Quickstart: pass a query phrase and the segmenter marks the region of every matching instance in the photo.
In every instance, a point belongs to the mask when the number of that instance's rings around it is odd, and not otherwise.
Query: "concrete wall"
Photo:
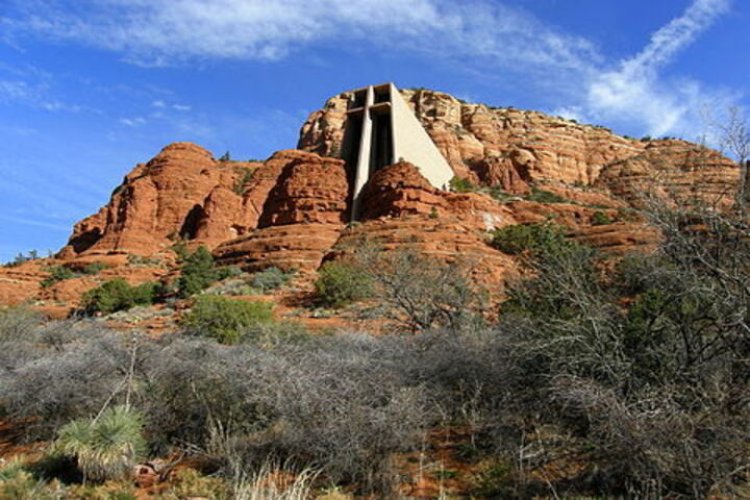
[[[371,142],[372,134],[372,118],[368,109],[373,103],[374,96],[372,87],[368,87],[367,90],[365,103],[363,112],[360,145],[354,179],[352,215],[353,220],[358,216],[360,203],[360,194],[370,175],[370,164],[372,144]]]
[[[403,160],[413,163],[433,186],[440,189],[448,189],[449,182],[454,175],[451,168],[421,124],[393,84],[386,84],[353,91],[358,95],[367,96],[354,108],[349,110],[350,114],[362,115],[362,127],[354,175],[352,218],[356,219],[359,213],[361,200],[361,191],[371,176],[376,172],[372,165],[374,148],[373,141],[373,124],[372,113],[389,113],[392,144],[392,163]],[[389,90],[390,96],[387,102],[375,103],[375,94],[385,90]]]
[[[391,83],[392,124],[394,140],[394,156],[396,161],[402,159],[411,163],[418,167],[422,175],[427,178],[434,187],[441,189],[448,189],[449,183],[454,174],[451,168],[411,109],[406,104],[395,86]]]

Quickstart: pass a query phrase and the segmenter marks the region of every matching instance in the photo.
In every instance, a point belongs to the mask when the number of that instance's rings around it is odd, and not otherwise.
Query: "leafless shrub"
[[[445,328],[455,331],[475,328],[482,324],[482,315],[486,301],[485,292],[469,279],[471,263],[467,261],[446,262],[412,250],[383,251],[371,243],[363,242],[352,256],[354,264],[365,271],[373,285],[373,297],[379,313],[395,321],[400,330],[407,329],[414,332]]]
[[[702,498],[710,494],[730,494],[735,484],[745,479],[750,458],[746,445],[750,437],[747,414],[750,397],[750,330],[747,323],[750,316],[750,232],[743,221],[698,206],[671,208],[661,205],[650,216],[666,237],[656,255],[628,258],[613,277],[602,276],[596,255],[581,248],[569,254],[548,255],[537,262],[537,277],[516,285],[505,308],[506,316],[499,334],[505,337],[510,353],[507,387],[516,394],[508,403],[533,426],[553,423],[563,435],[570,433],[570,448],[587,448],[587,459],[596,466],[590,478],[600,491],[631,496],[679,495]]]
[[[33,331],[41,322],[41,315],[23,307],[0,307],[0,343],[15,340],[21,340]]]
[[[0,403],[10,417],[24,422],[28,438],[50,438],[58,428],[71,420],[96,414],[122,383],[122,378],[128,367],[128,351],[122,336],[111,334],[102,334],[81,342],[71,342],[61,349],[41,347],[42,352],[37,351],[11,368],[0,372]]]

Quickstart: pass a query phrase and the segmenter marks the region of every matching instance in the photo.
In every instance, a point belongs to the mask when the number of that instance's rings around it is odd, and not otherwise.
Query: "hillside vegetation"
[[[562,237],[552,225],[497,234],[499,247],[521,254],[528,273],[512,284],[494,325],[479,319],[484,295],[467,283],[464,270],[409,253],[383,254],[366,247],[335,273],[324,274],[320,292],[338,304],[344,295],[330,291],[340,282],[367,283],[383,314],[400,321],[397,335],[374,336],[353,332],[328,337],[265,327],[272,319],[261,306],[235,312],[242,321],[216,324],[207,319],[223,303],[205,299],[187,321],[184,334],[158,338],[110,331],[93,321],[45,322],[23,309],[5,309],[0,316],[0,410],[8,422],[15,422],[27,442],[47,442],[40,459],[4,465],[0,472],[0,495],[21,494],[29,498],[79,495],[101,482],[129,476],[129,466],[159,457],[189,458],[202,475],[192,476],[184,469],[166,475],[173,491],[227,498],[251,498],[253,471],[281,468],[298,479],[294,486],[311,495],[333,490],[382,497],[419,491],[422,476],[479,498],[585,495],[701,497],[747,495],[749,378],[750,229],[741,219],[702,209],[669,210],[663,207],[651,211],[651,220],[665,235],[657,252],[612,259]],[[443,448],[435,433],[448,431],[458,437],[451,447],[448,466],[434,451]],[[100,441],[126,449],[112,462]],[[134,495],[132,483],[119,481],[117,488]],[[225,337],[226,327],[241,334]]]

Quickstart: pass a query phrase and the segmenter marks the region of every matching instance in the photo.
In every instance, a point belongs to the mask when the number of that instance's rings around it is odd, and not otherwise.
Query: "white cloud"
[[[263,0],[79,0],[75,5],[59,0],[13,0],[16,6],[14,17],[4,19],[9,30],[77,41],[123,53],[129,60],[147,65],[171,65],[198,58],[278,59],[295,50],[317,43],[346,40],[354,40],[383,45],[393,45],[437,53],[462,54],[512,61],[523,66],[538,65],[580,68],[582,62],[597,58],[593,46],[583,38],[563,34],[543,25],[521,10],[485,0],[454,2],[446,0]]]
[[[616,63],[607,62],[595,45],[581,36],[564,33],[545,24],[523,10],[500,1],[478,0],[295,0],[80,0],[73,3],[62,0],[13,0],[14,15],[0,20],[7,29],[19,36],[31,34],[84,43],[120,53],[129,61],[145,65],[169,65],[204,59],[233,59],[276,60],[298,50],[333,43],[344,47],[354,42],[401,51],[419,52],[459,61],[463,70],[480,74],[484,79],[499,78],[510,73],[523,76],[529,87],[556,97],[561,114],[581,120],[594,121],[654,135],[695,133],[696,110],[708,104],[723,105],[735,97],[729,92],[705,87],[695,80],[665,76],[664,68],[728,10],[731,0],[693,0],[685,11],[653,34],[643,49],[634,56]],[[152,103],[153,108],[189,111],[191,107],[158,99]]]
[[[734,97],[727,92],[719,90],[706,90],[698,82],[688,79],[672,79],[663,77],[659,72],[663,67],[672,62],[679,52],[694,42],[701,33],[711,26],[718,16],[726,12],[729,6],[729,0],[695,0],[684,13],[655,32],[644,49],[633,57],[620,62],[617,69],[603,72],[592,79],[588,86],[585,105],[587,114],[591,119],[639,123],[649,134],[657,136],[669,133],[691,134],[697,131],[696,114],[706,105],[724,105]]]
[[[48,86],[43,84],[36,84],[22,80],[0,80],[0,103],[21,103],[30,107],[51,112],[64,111],[77,112],[83,109],[77,105],[63,102],[50,96],[50,92]]]
[[[119,121],[120,124],[130,127],[138,127],[142,125],[146,124],[146,119],[142,117],[135,117],[131,118],[121,118]]]

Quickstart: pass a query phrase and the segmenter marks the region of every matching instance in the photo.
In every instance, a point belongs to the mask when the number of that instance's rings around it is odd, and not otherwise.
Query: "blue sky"
[[[637,136],[676,135],[693,139],[706,132],[705,109],[724,110],[733,105],[747,107],[750,58],[750,0],[227,0],[0,0],[0,261],[7,261],[20,251],[58,249],[66,242],[73,223],[106,203],[113,188],[136,163],[146,161],[168,143],[189,140],[205,146],[218,156],[229,150],[236,159],[266,158],[275,150],[294,147],[302,121],[332,94],[371,83],[391,81],[402,87],[421,86],[441,90],[475,102],[540,110],[610,127],[617,132]]]

